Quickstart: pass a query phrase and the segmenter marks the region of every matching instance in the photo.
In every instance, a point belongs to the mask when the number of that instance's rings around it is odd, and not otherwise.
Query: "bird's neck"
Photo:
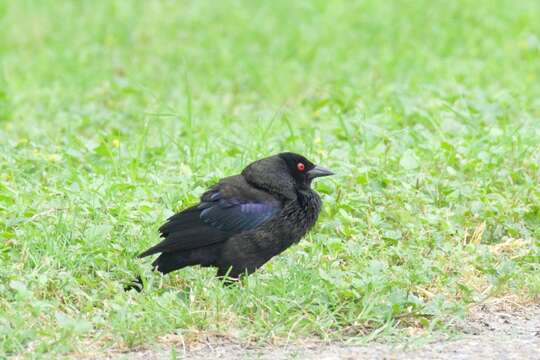
[[[320,203],[320,198],[318,194],[315,191],[308,187],[308,188],[301,189],[297,191],[297,199],[298,203],[302,206],[307,206],[313,202]]]

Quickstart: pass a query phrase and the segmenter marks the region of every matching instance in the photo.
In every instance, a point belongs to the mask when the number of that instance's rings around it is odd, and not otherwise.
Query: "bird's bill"
[[[315,166],[315,167],[307,172],[309,179],[315,179],[313,178],[328,176],[333,175],[335,174],[331,171],[323,167],[319,166]]]

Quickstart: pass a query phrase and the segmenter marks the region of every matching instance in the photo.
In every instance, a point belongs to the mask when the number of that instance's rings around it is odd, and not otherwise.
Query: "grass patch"
[[[317,337],[336,340],[348,336],[401,334],[400,327],[414,325],[431,330],[443,328],[485,297],[515,294],[531,298],[540,295],[540,134],[539,119],[540,29],[538,1],[457,1],[448,3],[417,0],[407,2],[351,1],[267,2],[233,1],[165,2],[124,1],[78,2],[32,1],[0,2],[0,269],[0,355],[84,351],[90,343],[99,348],[147,345],[168,334],[220,333],[257,341],[275,338]],[[162,278],[148,271],[149,261],[134,260],[135,255],[157,241],[157,228],[171,212],[193,203],[208,186],[221,177],[236,173],[254,159],[281,151],[299,151],[340,175],[316,184],[326,206],[314,233],[270,263],[239,288],[224,289],[207,269],[186,269]],[[137,273],[143,273],[150,284],[143,294],[125,293],[121,287]]]

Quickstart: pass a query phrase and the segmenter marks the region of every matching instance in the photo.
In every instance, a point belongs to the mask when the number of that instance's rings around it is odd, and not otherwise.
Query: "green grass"
[[[165,335],[175,333],[189,341],[203,331],[259,341],[275,338],[370,336],[403,335],[404,326],[423,327],[429,331],[447,330],[473,304],[489,296],[516,294],[526,299],[540,295],[540,26],[538,1],[260,1],[85,1],[0,1],[0,356],[27,353],[94,351],[112,346],[151,345]],[[315,184],[326,205],[316,229],[303,241],[272,261],[240,287],[223,288],[209,269],[192,268],[161,277],[149,271],[149,261],[133,259],[136,254],[158,240],[157,229],[170,213],[195,202],[200,194],[220,177],[237,173],[252,160],[282,151],[297,151],[340,174]],[[144,293],[123,292],[123,284],[140,272],[149,282]]]

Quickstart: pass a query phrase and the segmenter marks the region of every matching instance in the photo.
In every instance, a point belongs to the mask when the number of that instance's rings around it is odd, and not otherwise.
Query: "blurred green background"
[[[289,337],[314,337],[338,340],[353,336],[362,339],[406,334],[405,328],[420,328],[423,335],[438,331],[453,331],[471,306],[490,297],[516,296],[526,302],[540,294],[540,228],[539,151],[540,1],[419,1],[0,1],[0,344],[0,354],[101,351],[110,347],[149,346],[170,333],[192,342],[205,331],[255,341]],[[316,183],[326,205],[317,228],[307,239],[271,262],[239,288],[223,289],[210,270],[186,269],[164,278],[150,272],[148,263],[132,257],[157,240],[157,228],[167,215],[196,201],[205,188],[221,177],[235,173],[252,160],[281,151],[297,151],[336,171],[340,176]],[[124,293],[121,286],[139,272],[150,283],[143,294]]]

